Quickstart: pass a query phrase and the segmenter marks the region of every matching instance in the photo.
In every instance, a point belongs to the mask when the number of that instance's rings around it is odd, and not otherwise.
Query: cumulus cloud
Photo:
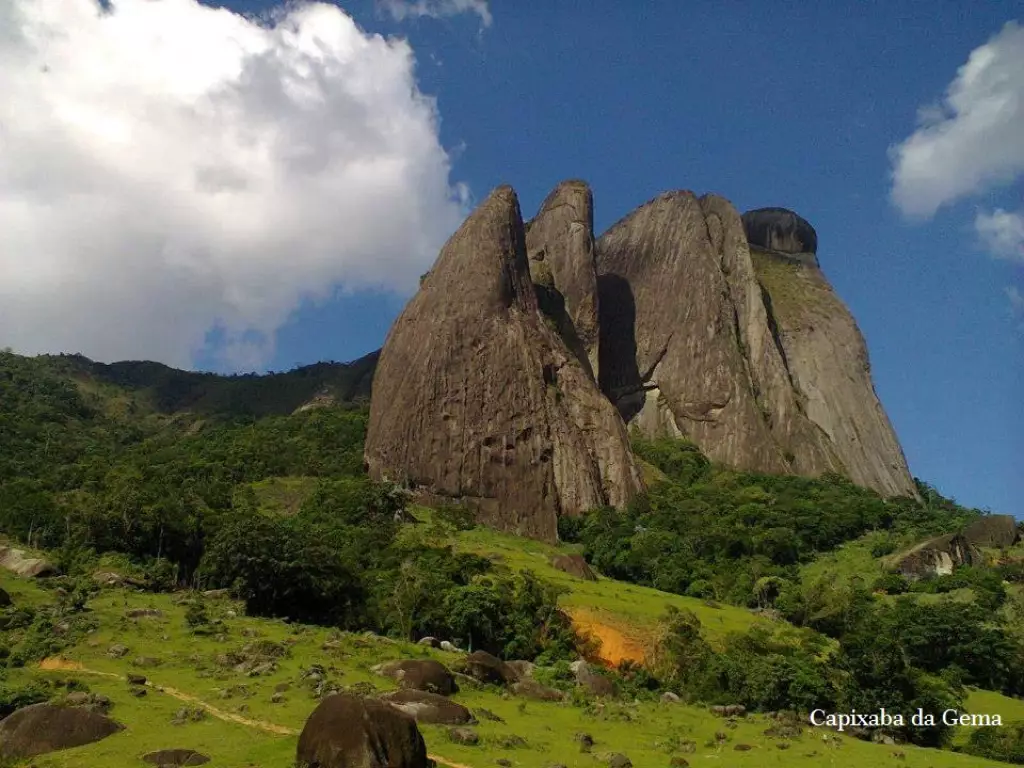
[[[929,217],[943,205],[999,184],[1010,182],[1024,173],[1024,27],[1011,21],[985,44],[973,51],[948,88],[942,104],[926,107],[919,112],[920,126],[912,135],[891,150],[893,169],[892,197],[897,206],[908,216]]]
[[[378,0],[378,6],[387,12],[397,21],[403,21],[408,18],[418,18],[422,17],[437,18],[449,17],[465,13],[473,13],[479,16],[482,26],[489,27],[493,21],[487,0]]]
[[[998,208],[990,213],[979,213],[975,220],[975,228],[985,248],[998,257],[1024,262],[1024,212],[1009,212]]]
[[[238,366],[249,367],[269,359],[275,332],[304,299],[325,299],[339,289],[379,288],[410,292],[465,211],[466,189],[449,183],[450,159],[439,141],[435,103],[416,88],[413,51],[406,42],[367,34],[333,4],[292,5],[258,21],[188,0],[114,0],[104,9],[94,0],[7,0],[0,4],[0,344],[22,352],[79,351],[99,359],[152,358],[188,367],[213,329],[221,340],[219,353]]]

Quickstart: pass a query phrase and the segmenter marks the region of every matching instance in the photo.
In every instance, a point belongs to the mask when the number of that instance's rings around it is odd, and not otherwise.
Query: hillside
[[[480,745],[454,745],[440,726],[423,725],[430,751],[454,764],[483,767],[503,758],[518,766],[581,765],[577,731],[594,736],[593,756],[624,751],[637,766],[667,764],[672,756],[702,765],[849,765],[901,763],[922,766],[985,765],[949,748],[981,749],[963,728],[899,729],[877,735],[903,743],[888,746],[806,729],[799,737],[766,714],[791,709],[798,725],[816,705],[835,710],[997,707],[1019,717],[1022,606],[1014,586],[1016,549],[990,553],[1006,562],[901,585],[891,579],[883,559],[915,541],[961,530],[981,513],[959,506],[919,481],[920,499],[884,499],[837,476],[810,478],[744,473],[713,463],[691,442],[633,437],[631,446],[648,489],[622,510],[604,507],[558,521],[560,544],[547,544],[478,526],[468,508],[368,479],[362,462],[368,412],[356,401],[322,402],[319,408],[291,407],[326,384],[293,374],[236,379],[176,372],[141,363],[119,379],[76,358],[1,356],[0,360],[0,437],[7,449],[0,456],[0,528],[16,546],[39,549],[64,576],[31,580],[0,572],[14,605],[1,610],[4,711],[63,693],[38,683],[73,677],[115,703],[110,714],[128,729],[93,745],[34,759],[36,766],[133,765],[149,749],[188,746],[215,757],[217,765],[290,766],[298,731],[316,703],[299,672],[319,663],[338,684],[364,693],[394,685],[369,670],[377,662],[428,655],[456,667],[463,655],[425,649],[412,641],[430,635],[536,665],[537,684],[567,699],[541,702],[507,690],[465,686],[455,701],[500,715],[505,724],[479,717]],[[278,668],[254,678],[216,662],[262,637],[283,645],[267,647]],[[576,680],[568,664],[589,657],[615,693],[598,697]],[[596,581],[583,580],[552,565],[555,555],[581,555],[599,573]],[[165,381],[201,382],[205,395],[160,399]],[[188,700],[211,715],[197,723],[164,728]],[[707,708],[741,703],[752,715],[728,724]],[[152,678],[145,697],[118,677],[132,673]],[[324,367],[338,382],[357,366]],[[160,617],[127,618],[134,609],[158,609]],[[208,589],[228,589],[233,597],[203,598]],[[106,652],[120,642],[131,652],[115,659]],[[248,685],[249,697],[223,691]]]

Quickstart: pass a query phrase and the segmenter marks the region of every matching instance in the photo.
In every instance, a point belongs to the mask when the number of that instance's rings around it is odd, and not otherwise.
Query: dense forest
[[[361,459],[367,414],[355,392],[366,373],[328,367],[271,377],[201,378],[142,363],[99,368],[78,357],[27,358],[0,352],[0,532],[48,553],[74,583],[63,587],[70,600],[86,598],[98,562],[117,563],[152,590],[229,588],[245,601],[249,613],[405,637],[446,636],[506,658],[531,659],[551,668],[549,683],[568,678],[566,663],[588,650],[558,606],[559,590],[531,574],[507,571],[486,558],[455,552],[444,536],[474,523],[457,506],[437,509],[430,524],[408,525],[406,490],[367,479]],[[1014,574],[970,567],[932,582],[910,585],[892,576],[827,583],[805,579],[801,567],[844,543],[871,534],[875,556],[886,555],[907,540],[957,530],[981,512],[962,507],[920,482],[920,497],[884,500],[836,475],[814,479],[745,474],[716,467],[685,441],[636,441],[634,449],[651,471],[648,492],[624,510],[602,509],[560,522],[561,539],[580,545],[587,559],[606,576],[688,596],[750,607],[774,620],[712,646],[695,615],[680,610],[665,614],[655,659],[647,670],[627,665],[610,673],[624,694],[649,697],[669,689],[690,702],[743,704],[753,710],[848,711],[961,709],[967,684],[1016,695],[1024,693],[1024,603],[1004,580]],[[52,616],[3,617],[3,626],[30,630],[0,650],[9,666],[53,651]],[[292,515],[268,515],[258,504],[253,484],[279,477],[309,478],[313,488]],[[950,728],[906,729],[899,737],[937,747],[949,742]],[[1013,733],[981,737],[970,748],[982,753],[1013,748]],[[326,387],[335,393],[329,407],[299,407]],[[971,601],[945,599],[945,592],[970,589]],[[936,593],[937,599],[919,600],[920,592]]]

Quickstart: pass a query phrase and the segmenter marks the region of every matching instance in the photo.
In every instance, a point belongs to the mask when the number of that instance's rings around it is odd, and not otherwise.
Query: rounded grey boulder
[[[790,254],[817,253],[817,235],[811,224],[794,212],[784,208],[770,207],[748,211],[742,215],[743,226],[750,244],[760,248]]]

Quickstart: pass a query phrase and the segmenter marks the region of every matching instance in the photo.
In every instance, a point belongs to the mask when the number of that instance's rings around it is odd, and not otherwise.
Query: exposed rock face
[[[445,245],[436,264],[390,331],[375,374],[365,457],[371,477],[404,481],[429,491],[473,503],[481,522],[511,532],[549,540],[557,538],[557,516],[579,514],[600,505],[624,505],[641,485],[640,473],[630,451],[626,431],[613,406],[601,394],[587,370],[543,317],[529,273],[524,230],[517,198],[510,187],[500,187],[485,200]]]
[[[793,385],[801,400],[807,416],[826,436],[840,462],[840,471],[856,484],[874,489],[885,496],[918,495],[904,455],[891,424],[876,394],[871,377],[866,344],[854,319],[817,266],[794,262],[754,248],[752,254],[757,277],[764,290],[776,337],[783,353]]]
[[[389,662],[374,668],[375,672],[394,679],[404,688],[430,692],[445,696],[456,693],[458,689],[452,672],[442,664],[434,660],[418,660],[412,659]]]
[[[598,241],[602,365],[600,375],[602,389],[617,404],[623,417],[649,435],[691,438],[711,459],[742,469],[781,473],[795,470],[813,474],[836,466],[823,437],[801,414],[781,354],[775,345],[738,214],[726,200],[711,195],[700,200],[689,192],[672,192],[654,199],[612,227]]]
[[[972,522],[963,532],[964,538],[973,545],[979,547],[1006,548],[1013,546],[1020,540],[1020,533],[1016,519],[1009,515],[985,515]]]
[[[22,759],[92,743],[103,739],[123,729],[122,725],[101,714],[82,708],[41,703],[28,706],[18,710],[0,722],[0,757],[11,759]]]
[[[27,557],[25,551],[0,545],[0,566],[20,576],[29,577],[44,577],[57,574],[57,570],[53,565],[44,559]]]
[[[951,574],[956,567],[964,565],[972,565],[983,563],[984,559],[979,550],[961,534],[948,534],[927,540],[896,556],[891,560],[893,568],[910,580],[914,580]]]
[[[516,683],[519,679],[519,674],[511,665],[484,651],[476,651],[468,654],[463,663],[463,668],[466,675],[484,683],[502,685]]]
[[[296,763],[304,768],[428,768],[428,761],[425,743],[414,719],[382,701],[361,698],[345,694],[335,694],[324,699],[310,715],[299,737]]]
[[[199,766],[210,762],[210,758],[191,749],[166,749],[148,753],[142,756],[143,761],[159,768],[177,768],[183,766]]]
[[[566,344],[584,364],[595,379],[598,369],[598,298],[593,229],[593,199],[591,191],[585,182],[573,180],[560,183],[545,200],[536,217],[526,225],[526,242],[531,278],[534,283],[542,310],[555,321]]]
[[[597,577],[593,570],[583,557],[584,556],[575,553],[570,555],[560,555],[552,558],[551,562],[552,566],[564,572],[581,579],[589,581],[597,581]]]
[[[417,690],[406,689],[382,695],[381,699],[389,703],[400,711],[412,717],[419,723],[449,725],[461,725],[474,723],[475,719],[467,708],[440,695]]]
[[[744,213],[742,219],[747,239],[751,245],[766,250],[795,255],[814,255],[817,251],[817,235],[810,223],[792,211],[778,207],[757,209]]]

